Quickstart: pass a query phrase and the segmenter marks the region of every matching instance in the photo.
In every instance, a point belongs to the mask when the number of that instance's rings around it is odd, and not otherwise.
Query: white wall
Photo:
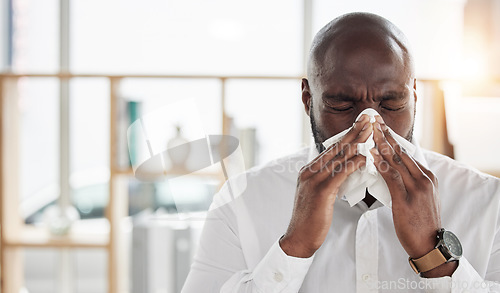
[[[324,25],[334,18],[348,12],[371,12],[387,18],[402,30],[408,38],[412,46],[417,65],[416,69],[417,77],[427,79],[447,78],[452,77],[458,72],[460,67],[456,60],[460,60],[462,44],[463,20],[463,10],[466,0],[383,0],[377,1],[363,0],[341,1],[317,0],[314,3],[314,18],[313,28],[316,33]]]

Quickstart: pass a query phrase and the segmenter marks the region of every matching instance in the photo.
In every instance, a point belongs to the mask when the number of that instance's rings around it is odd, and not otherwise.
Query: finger
[[[343,149],[335,156],[328,162],[324,165],[321,171],[326,176],[343,164],[358,154],[357,147],[359,143],[364,143],[368,138],[373,131],[373,127],[371,123],[368,123],[365,129],[361,131],[357,138],[350,144],[345,145]]]
[[[422,165],[422,164],[415,160],[415,162],[418,166],[422,172],[424,172],[429,179],[437,186],[438,183],[437,178],[433,173]]]
[[[379,122],[375,122],[374,139],[375,143],[377,146],[379,155],[383,158],[384,161],[388,162],[391,167],[398,172],[405,185],[413,186],[415,183],[415,179],[411,175],[408,169],[404,163],[402,158],[399,154],[395,152],[391,145],[388,142],[382,131],[381,126]],[[389,184],[389,182],[385,181]]]
[[[337,155],[342,156],[344,155],[341,148],[339,143],[335,143],[327,148],[326,150],[321,153],[310,162],[302,167],[300,171],[300,173],[306,176],[311,176],[320,171],[323,166],[329,161],[328,157]]]
[[[419,167],[426,175],[429,181],[430,180],[431,181],[436,189],[438,189],[438,180],[436,176],[429,170],[425,167],[419,162],[415,160]],[[441,203],[438,196],[438,193],[436,193],[435,196],[435,200],[437,204],[437,211],[438,215],[440,215],[441,205]]]
[[[326,184],[326,188],[338,191],[338,190],[347,177],[360,168],[365,165],[366,161],[366,157],[361,155],[357,155],[350,160],[338,165],[328,176],[326,176],[322,182],[322,184]]]
[[[329,161],[333,159],[337,156],[344,157],[346,150],[344,149],[348,144],[361,135],[367,138],[370,134],[366,135],[367,131],[368,133],[369,118],[367,115],[363,115],[357,122],[356,121],[350,131],[337,143],[332,145],[324,151],[308,164],[307,164],[302,168],[301,172],[306,173],[311,176],[321,170]]]
[[[391,146],[396,154],[401,158],[402,162],[408,170],[412,177],[417,178],[422,172],[416,163],[411,156],[409,156],[403,148],[399,144],[392,135],[385,124],[384,123],[381,127],[383,131],[383,133],[387,141]]]
[[[342,139],[340,144],[343,145],[348,144],[354,141],[360,134],[363,130],[366,130],[366,126],[367,127],[372,124],[368,122],[370,121],[370,119],[368,115],[364,114],[363,114],[358,121],[356,121],[351,129]]]
[[[339,143],[335,143],[324,151],[309,163],[302,167],[300,172],[306,176],[312,176],[317,173],[321,171],[321,170],[331,159],[331,157],[337,157],[341,158],[345,157],[345,151],[341,147]]]
[[[376,116],[376,120],[381,126],[381,128],[385,137],[388,142],[392,147],[397,154],[402,158],[402,160],[409,171],[414,178],[417,178],[422,175],[422,172],[426,174],[429,179],[434,182],[435,181],[435,177],[433,173],[422,165],[409,155],[406,152],[399,144],[392,135],[389,130],[382,118],[380,116]]]
[[[393,202],[393,205],[406,200],[406,187],[403,181],[401,174],[386,161],[382,156],[377,149],[372,149],[371,152],[374,158],[374,163],[378,171],[386,182]]]
[[[371,123],[369,123],[369,117],[366,115],[362,115],[360,119],[353,124],[353,126],[340,141],[333,146],[337,149],[337,152],[325,152],[324,156],[322,157],[322,161],[323,165],[334,158],[341,150],[347,151],[345,149],[347,145],[348,145],[357,139],[359,140],[361,138],[366,137],[365,140],[369,137]]]

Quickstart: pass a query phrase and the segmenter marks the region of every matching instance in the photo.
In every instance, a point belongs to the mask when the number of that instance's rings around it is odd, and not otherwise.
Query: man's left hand
[[[437,243],[437,232],[441,227],[440,208],[437,184],[437,179],[431,171],[427,169],[405,152],[392,136],[385,124],[376,122],[374,126],[374,139],[377,149],[372,149],[375,165],[387,184],[391,195],[393,219],[396,233],[401,244],[411,258],[420,258],[434,249]],[[450,276],[456,268],[456,263],[446,263],[428,272],[427,277],[433,277]]]

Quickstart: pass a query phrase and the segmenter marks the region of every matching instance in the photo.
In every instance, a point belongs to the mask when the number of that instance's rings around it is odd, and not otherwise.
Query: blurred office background
[[[203,215],[224,179],[223,165],[218,164],[188,175],[178,168],[172,168],[171,176],[159,176],[147,181],[134,178],[136,167],[148,159],[134,152],[146,139],[132,131],[126,139],[129,126],[140,117],[160,117],[139,127],[147,127],[157,153],[174,143],[199,139],[209,135],[229,134],[239,138],[245,169],[296,151],[311,142],[310,126],[300,99],[300,83],[310,42],[317,31],[333,18],[347,12],[364,11],[376,13],[389,19],[405,32],[413,47],[419,84],[415,137],[422,146],[442,153],[495,176],[500,175],[500,135],[500,4],[500,0],[386,0],[380,1],[274,0],[270,1],[190,0],[2,0],[0,7],[0,58],[2,105],[1,238],[2,292],[93,292],[179,292],[189,267],[203,223]],[[71,224],[69,232],[54,224],[61,210],[66,211]]]

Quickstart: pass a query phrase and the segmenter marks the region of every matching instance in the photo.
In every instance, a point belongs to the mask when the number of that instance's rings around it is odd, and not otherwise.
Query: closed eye
[[[382,106],[383,109],[390,111],[398,111],[404,109],[404,105],[400,107],[392,107],[386,106]]]
[[[383,96],[380,105],[382,109],[390,111],[399,111],[404,109],[408,103],[406,98],[407,96],[403,93],[390,93]]]
[[[326,106],[330,109],[335,110],[333,111],[343,112],[351,110],[353,108],[352,106],[336,107],[330,106]]]
[[[345,112],[350,110],[353,109],[353,105],[351,102],[341,101],[333,101],[325,100],[324,103],[325,107],[328,109],[332,111],[339,112]]]

